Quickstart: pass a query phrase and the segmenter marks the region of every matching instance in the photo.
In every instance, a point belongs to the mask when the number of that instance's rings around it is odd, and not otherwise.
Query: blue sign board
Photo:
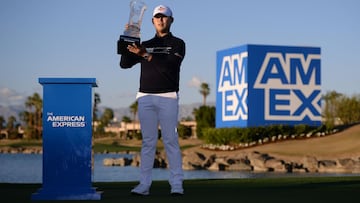
[[[32,200],[100,200],[101,194],[92,187],[92,91],[92,87],[97,87],[95,78],[40,78],[39,81],[43,86],[43,164],[42,179],[43,187],[36,193],[32,195]]]
[[[258,45],[245,45],[224,50],[217,51],[216,70],[216,127],[241,127],[264,126],[274,124],[286,124],[290,125],[305,124],[313,126],[317,126],[321,125],[321,67],[320,48],[314,47],[278,46]]]

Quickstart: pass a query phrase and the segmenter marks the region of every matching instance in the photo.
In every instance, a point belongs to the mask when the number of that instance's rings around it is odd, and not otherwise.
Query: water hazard
[[[42,183],[42,154],[0,154],[0,183]],[[320,176],[349,176],[360,175],[360,174],[348,174],[318,173],[314,174],[308,173],[281,173],[267,172],[263,173],[240,171],[218,171],[196,170],[192,170],[190,171],[184,171],[185,180],[190,179],[228,179],[251,178],[273,177]],[[122,182],[137,181],[139,174],[139,168],[130,166],[122,167],[115,166],[111,167],[103,165],[103,159],[112,157],[117,158],[124,156],[131,156],[124,154],[96,154],[94,157],[94,167],[92,175],[92,182]],[[170,172],[166,169],[153,169],[153,180],[167,180]]]

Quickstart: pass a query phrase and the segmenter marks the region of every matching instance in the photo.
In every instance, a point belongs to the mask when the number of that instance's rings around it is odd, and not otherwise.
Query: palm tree
[[[92,120],[92,134],[94,137],[95,128],[94,124],[95,122],[93,121],[97,121],[98,104],[101,103],[100,95],[98,93],[94,93],[94,99],[92,117],[93,117]],[[90,139],[92,140],[92,146],[91,157],[92,155],[91,161],[91,165],[92,173],[94,170],[94,139]]]
[[[33,101],[35,109],[35,118],[36,124],[35,122],[35,127],[37,130],[37,137],[40,137],[42,133],[42,109],[43,103],[41,98],[39,94],[38,93],[34,93],[33,96]]]
[[[126,116],[123,116],[122,118],[122,122],[126,124],[124,126],[124,130],[126,133],[126,137],[128,135],[127,128],[127,124],[130,123],[131,123],[131,121],[130,117]]]
[[[25,103],[25,107],[29,110],[27,111],[22,113],[21,116],[27,124],[27,126],[28,130],[31,135],[29,136],[35,136],[36,138],[40,138],[42,133],[42,100],[39,94],[34,92],[33,96],[31,96],[27,97],[27,99]]]
[[[138,110],[138,102],[136,101],[130,105],[130,111],[133,115],[133,122],[134,132],[135,130],[136,117]]]
[[[5,119],[3,116],[0,116],[0,132],[4,129]]]
[[[97,129],[97,125],[98,117],[97,118],[98,111],[98,106],[101,102],[100,95],[98,93],[94,93],[94,98],[92,114],[92,126],[93,136],[97,130],[96,127]]]
[[[10,116],[8,119],[6,127],[7,128],[8,136],[7,138],[16,138],[17,136],[16,122],[16,118],[14,116]]]
[[[30,112],[32,112],[32,98],[29,96],[25,102],[25,106],[27,110],[21,114],[21,116],[27,124],[27,129],[30,131],[27,133],[31,134],[28,136],[32,137],[33,131],[34,115]]]
[[[131,119],[127,116],[123,116],[122,118],[122,122],[126,123],[130,123],[131,121]]]
[[[97,93],[95,93],[94,96],[93,112],[93,121],[97,121],[98,120],[97,116],[98,110],[98,104],[102,103],[101,102],[100,95]]]
[[[3,116],[0,116],[0,129],[1,131],[4,127],[5,119]]]
[[[104,127],[108,125],[114,118],[114,113],[112,109],[110,108],[105,108],[104,113],[103,111],[103,115],[102,115],[100,120],[102,124]]]
[[[202,83],[200,87],[200,91],[198,91],[202,94],[203,98],[203,106],[206,106],[206,98],[210,93],[210,89],[208,84],[206,83]]]

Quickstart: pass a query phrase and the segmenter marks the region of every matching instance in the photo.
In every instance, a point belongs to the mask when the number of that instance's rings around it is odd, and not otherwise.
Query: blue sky
[[[199,83],[204,82],[209,83],[211,92],[206,101],[215,102],[216,89],[216,51],[246,44],[284,45],[297,46],[313,46],[321,48],[322,71],[322,92],[333,90],[349,95],[359,94],[360,81],[359,77],[360,73],[360,0],[304,0],[300,1],[282,0],[233,0],[211,1],[170,0],[156,1],[144,0],[148,7],[144,16],[141,33],[143,41],[153,37],[154,29],[151,23],[152,8],[160,4],[168,5],[172,8],[175,19],[172,29],[173,34],[185,40],[187,49],[186,55],[182,65],[180,85],[180,104],[189,104],[203,101],[199,91]],[[93,90],[99,93],[102,101],[100,105],[114,108],[130,106],[135,100],[135,95],[138,89],[139,73],[139,65],[131,69],[124,70],[119,67],[119,57],[116,53],[116,42],[120,34],[122,34],[129,15],[129,0],[0,0],[0,105],[23,104],[26,97],[36,92],[42,94],[42,87],[38,82],[39,77],[87,77],[96,78],[99,86]]]

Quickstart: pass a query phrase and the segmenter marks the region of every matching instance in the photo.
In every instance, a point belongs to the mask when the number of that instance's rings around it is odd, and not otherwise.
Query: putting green
[[[144,202],[153,203],[196,202],[203,202],[207,203],[212,202],[252,202],[256,203],[265,202],[285,202],[289,203],[300,202],[302,203],[307,202],[327,203],[334,202],[357,202],[359,198],[360,186],[360,176],[355,176],[348,177],[302,177],[280,178],[235,179],[219,179],[215,180],[211,179],[185,180],[184,183],[185,195],[180,197],[171,197],[169,194],[170,189],[167,181],[154,181],[151,190],[151,195],[146,197],[130,196],[130,190],[137,182],[105,182],[93,183],[93,185],[98,191],[102,191],[102,199],[97,202],[116,203],[131,202],[135,203]],[[41,188],[41,184],[18,184],[0,183],[0,194],[1,202],[27,202],[35,202],[30,200],[31,194]],[[68,202],[95,202],[93,201],[65,201]],[[66,202],[64,201],[40,201],[43,202]]]

